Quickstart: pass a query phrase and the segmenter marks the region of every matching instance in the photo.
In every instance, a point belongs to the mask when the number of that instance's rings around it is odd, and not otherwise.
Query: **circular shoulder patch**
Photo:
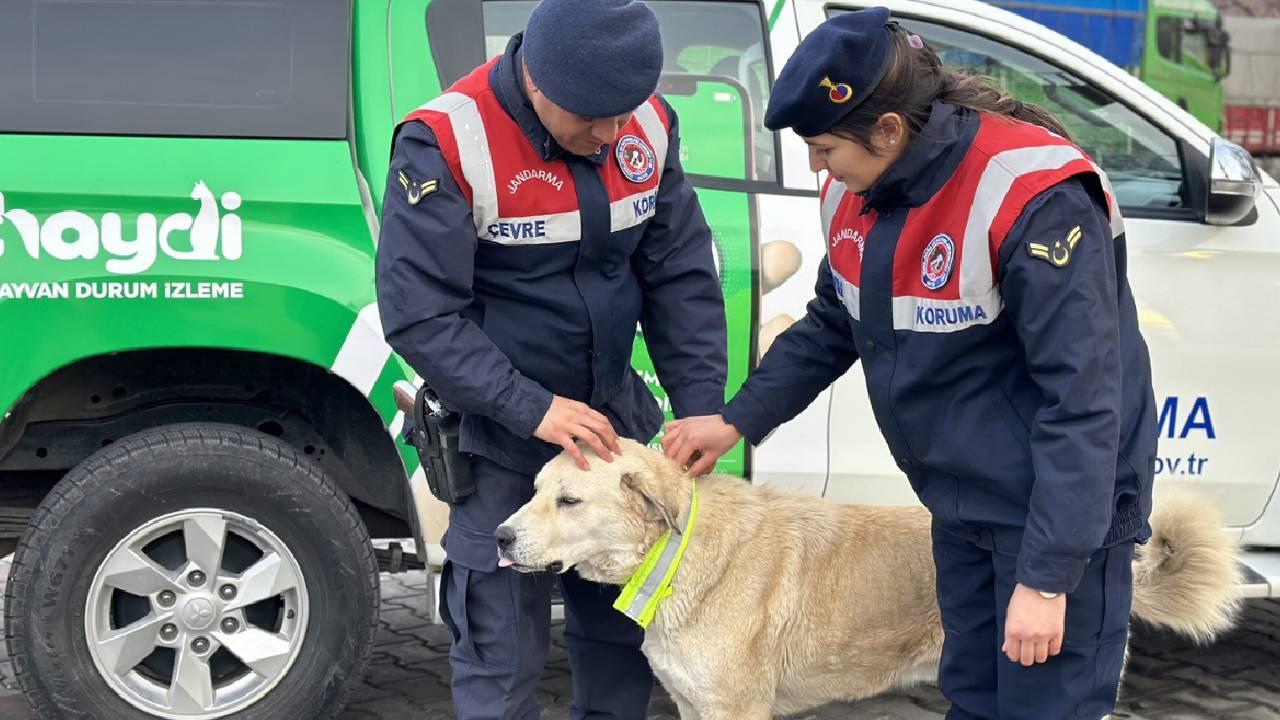
[[[656,158],[654,152],[645,142],[635,135],[628,134],[618,140],[615,150],[615,154],[619,168],[624,176],[630,181],[636,183],[645,182],[653,176],[656,168]]]
[[[922,282],[929,290],[937,290],[944,286],[949,279],[954,265],[955,252],[953,240],[947,234],[939,234],[928,243],[922,255],[921,276]]]

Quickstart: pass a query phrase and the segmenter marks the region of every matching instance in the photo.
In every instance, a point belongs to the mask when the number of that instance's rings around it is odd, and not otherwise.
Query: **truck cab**
[[[1222,17],[1210,0],[1149,0],[1140,75],[1143,80],[1219,133],[1225,128],[1223,79],[1230,73],[1231,61],[1228,33],[1224,30]]]

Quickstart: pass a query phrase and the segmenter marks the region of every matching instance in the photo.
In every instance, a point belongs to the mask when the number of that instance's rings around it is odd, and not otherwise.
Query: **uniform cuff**
[[[553,394],[537,383],[522,376],[515,390],[493,417],[508,430],[521,439],[527,439],[532,437],[551,406]]]
[[[695,382],[675,388],[669,389],[667,393],[670,399],[675,417],[682,418],[709,415],[716,413],[724,404],[724,384],[709,380],[707,381]]]
[[[735,427],[750,444],[757,445],[765,438],[775,425],[762,405],[744,390],[737,394],[730,402],[724,405],[720,412],[725,421]]]
[[[1070,593],[1076,589],[1090,559],[1025,550],[1019,555],[1016,574],[1016,581],[1029,589],[1046,592]]]

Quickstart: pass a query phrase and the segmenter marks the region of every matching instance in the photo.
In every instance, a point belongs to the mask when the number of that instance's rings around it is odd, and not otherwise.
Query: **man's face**
[[[565,151],[580,156],[590,156],[602,147],[613,142],[621,130],[631,119],[633,113],[604,118],[585,118],[559,107],[539,91],[526,70],[524,74],[527,94],[542,125]]]

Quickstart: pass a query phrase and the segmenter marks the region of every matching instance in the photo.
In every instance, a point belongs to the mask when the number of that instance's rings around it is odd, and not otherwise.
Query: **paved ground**
[[[1280,720],[1280,602],[1250,602],[1240,628],[1213,646],[1198,648],[1171,636],[1139,631],[1133,639],[1134,654],[1122,693],[1122,712],[1116,717],[1157,720]],[[442,720],[453,717],[448,696],[447,629],[430,624],[426,598],[426,575],[421,572],[382,576],[382,625],[373,661],[365,682],[354,694],[341,720]],[[796,720],[938,720],[948,705],[934,689],[928,687],[863,703],[832,705],[803,715]],[[562,639],[557,632],[541,694],[546,720],[566,720],[569,695],[568,663]],[[10,662],[0,646],[0,720],[32,720],[17,690]],[[655,697],[650,717],[654,720],[676,720],[675,706],[659,692]],[[0,562],[0,588],[8,568],[7,562]]]

